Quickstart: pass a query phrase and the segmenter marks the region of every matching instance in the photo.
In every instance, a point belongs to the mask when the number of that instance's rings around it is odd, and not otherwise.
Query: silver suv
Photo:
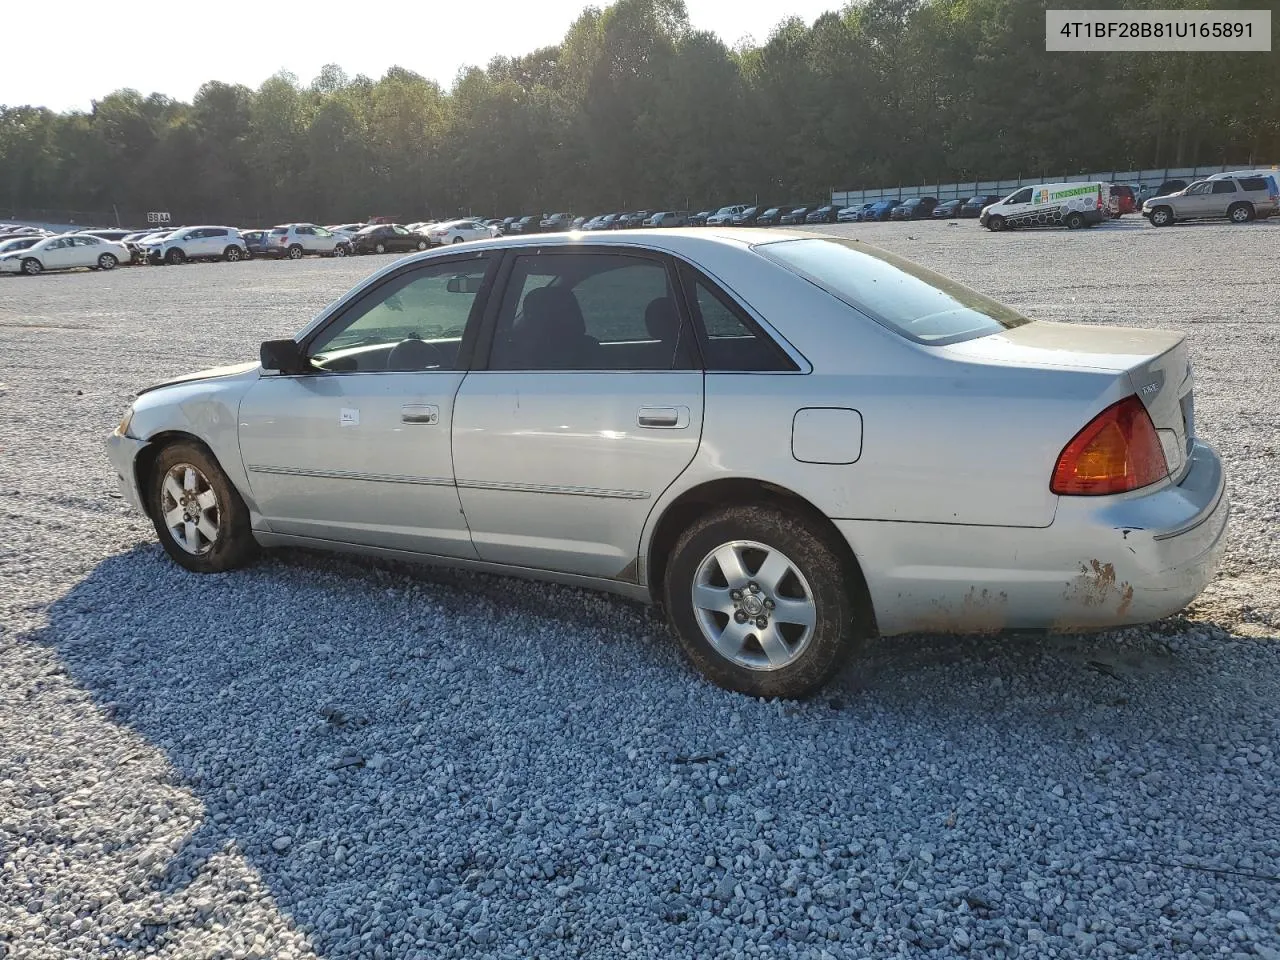
[[[352,249],[349,238],[326,228],[308,223],[293,223],[274,227],[265,239],[263,255],[299,259],[308,254],[341,257],[350,256]]]
[[[1225,218],[1235,223],[1245,223],[1258,218],[1266,218],[1280,212],[1280,192],[1277,188],[1277,178],[1273,173],[1219,173],[1207,179],[1194,182],[1182,190],[1172,194],[1150,198],[1143,203],[1142,214],[1155,226],[1167,226],[1181,220]]]
[[[247,245],[236,228],[221,226],[197,226],[179,229],[153,242],[148,248],[148,259],[153,263],[179,264],[189,260],[206,259],[222,259],[233,262],[249,258]]]

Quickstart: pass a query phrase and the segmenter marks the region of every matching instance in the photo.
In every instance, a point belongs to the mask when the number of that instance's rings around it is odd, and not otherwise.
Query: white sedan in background
[[[33,277],[47,270],[81,268],[110,270],[122,262],[129,263],[130,253],[122,243],[104,240],[96,236],[73,234],[49,237],[26,249],[0,254],[0,273],[22,273]]]
[[[497,228],[489,226],[480,221],[472,219],[460,219],[436,224],[427,228],[426,233],[432,245],[440,245],[460,243],[465,241],[494,238],[499,235]]]

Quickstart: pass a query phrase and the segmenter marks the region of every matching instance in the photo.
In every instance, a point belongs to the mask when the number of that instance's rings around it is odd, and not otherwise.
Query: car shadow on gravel
[[[765,703],[718,691],[691,673],[657,615],[646,607],[571,588],[290,553],[270,555],[247,571],[202,577],[180,570],[150,544],[106,560],[48,610],[48,626],[31,638],[57,651],[67,671],[114,723],[128,726],[166,756],[176,784],[199,798],[204,817],[151,883],[165,897],[181,897],[230,848],[253,863],[278,905],[322,956],[399,956],[464,944],[468,952],[569,953],[603,941],[616,950],[626,930],[673,924],[725,880],[717,855],[739,856],[738,820],[777,858],[801,856],[813,825],[838,814],[839,831],[896,840],[904,807],[919,836],[944,842],[958,815],[985,816],[975,796],[993,788],[1047,792],[1042,766],[1060,783],[1076,778],[1101,797],[1112,788],[1099,769],[1130,744],[1161,743],[1172,764],[1195,765],[1202,757],[1194,725],[1248,690],[1251,704],[1275,692],[1276,681],[1259,670],[1249,643],[1231,640],[1211,624],[1175,621],[1154,629],[1088,636],[913,637],[877,642],[823,694],[803,703]],[[932,766],[928,789],[898,792],[891,824],[878,791],[918,776]],[[1220,829],[1235,813],[1205,812],[1206,828]],[[1271,711],[1252,719],[1264,739],[1276,717]],[[986,869],[953,881],[983,884]],[[687,877],[679,891],[656,875]],[[198,910],[179,923],[212,923]],[[636,856],[667,870],[640,869]]]

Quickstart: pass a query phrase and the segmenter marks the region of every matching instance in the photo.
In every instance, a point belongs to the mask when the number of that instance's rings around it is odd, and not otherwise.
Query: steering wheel
[[[442,366],[445,359],[443,352],[437,345],[428,343],[417,337],[410,337],[399,342],[388,355],[386,369],[390,371],[413,372]]]

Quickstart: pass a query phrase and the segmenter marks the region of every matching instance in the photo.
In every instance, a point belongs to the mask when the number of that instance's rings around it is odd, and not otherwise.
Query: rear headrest
[[[523,304],[524,322],[531,331],[554,336],[583,336],[586,331],[585,321],[579,303],[571,290],[559,287],[540,287],[526,294]]]
[[[653,299],[646,307],[644,321],[650,337],[663,342],[674,342],[679,336],[680,318],[673,300],[665,296]]]

